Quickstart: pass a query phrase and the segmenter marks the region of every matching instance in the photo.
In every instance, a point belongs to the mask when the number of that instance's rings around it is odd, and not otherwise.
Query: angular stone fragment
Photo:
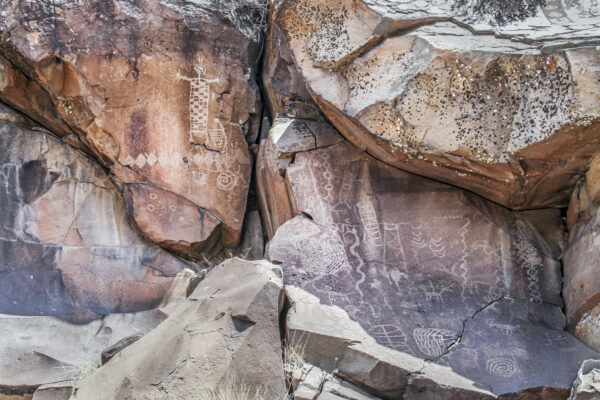
[[[166,315],[157,309],[133,314],[112,314],[90,323],[77,325],[49,317],[0,315],[0,389],[0,393],[13,393],[17,394],[32,393],[38,386],[62,381],[82,379],[88,374],[101,365],[100,354],[106,348],[113,345],[122,339],[138,333],[144,334],[152,329],[165,319]]]
[[[62,118],[119,180],[129,184],[147,184],[150,193],[167,192],[160,197],[165,203],[158,218],[146,208],[152,199],[138,195],[132,202],[137,221],[149,236],[160,233],[159,242],[181,246],[180,250],[201,259],[202,245],[213,246],[209,237],[218,236],[221,244],[231,248],[237,244],[242,226],[251,171],[251,159],[245,137],[255,135],[260,119],[260,96],[253,76],[260,51],[260,41],[265,7],[260,0],[237,2],[195,2],[181,3],[153,0],[141,4],[111,0],[101,0],[48,4],[30,0],[19,2],[2,1],[0,9],[0,53],[47,91]],[[188,221],[191,206],[198,207],[199,218],[206,217],[207,221],[191,227]],[[181,207],[183,201],[191,204]]]
[[[157,306],[165,295],[175,275],[185,264],[154,245],[142,239],[131,227],[120,193],[97,164],[82,153],[44,133],[28,130],[0,120],[0,270],[0,313],[24,315],[48,315],[85,320],[113,312],[127,312],[143,310]]]
[[[337,369],[343,378],[389,398],[414,392],[448,367],[457,376],[494,395],[504,395],[547,386],[562,391],[569,388],[580,362],[596,354],[564,331],[565,318],[562,312],[560,265],[557,260],[561,253],[560,214],[557,210],[541,210],[534,212],[511,212],[468,192],[401,171],[374,159],[345,142],[330,147],[306,151],[299,141],[299,152],[277,153],[267,139],[262,150],[272,161],[272,177],[286,163],[278,182],[262,186],[266,196],[277,190],[289,195],[288,202],[295,205],[294,217],[281,225],[267,246],[268,259],[282,264],[287,283],[301,287],[318,298],[322,304],[340,307],[382,348],[412,356],[414,365],[397,357],[386,357],[364,350],[345,356],[346,349],[355,339],[342,330],[339,341],[323,340],[312,363],[329,371]],[[312,312],[306,312],[307,332],[317,329],[319,319],[326,326],[337,326],[330,315],[319,318]],[[426,377],[413,373],[424,368],[423,361],[430,361],[425,369],[437,369]],[[288,218],[269,209],[271,221]],[[389,375],[395,370],[394,379],[376,378]],[[276,124],[270,133],[280,132]]]
[[[294,70],[305,81],[315,102],[345,137],[358,147],[391,165],[467,189],[513,209],[523,209],[566,205],[570,192],[589,160],[600,148],[600,107],[597,100],[600,93],[600,57],[595,47],[599,37],[598,4],[570,2],[564,7],[560,1],[530,2],[532,7],[500,6],[498,2],[425,0],[421,2],[373,0],[280,0],[274,4],[268,65],[275,78],[265,79],[271,104],[280,104],[292,90],[285,77],[295,77]]]
[[[583,363],[578,373],[577,378],[573,386],[569,400],[591,400],[600,398],[600,360],[585,360]]]
[[[73,399],[82,400],[100,399],[105,400],[170,399],[195,399],[219,386],[230,382],[247,385],[253,393],[257,388],[269,399],[281,399],[286,392],[278,320],[283,304],[283,285],[279,268],[265,261],[251,262],[238,259],[230,259],[213,269],[187,299],[179,305],[162,324],[136,342],[119,353],[110,361],[84,380],[79,386]]]
[[[66,381],[64,382],[54,383],[50,384],[42,385],[34,392],[32,400],[68,400],[73,392],[73,387],[74,383],[70,381]]]
[[[285,170],[292,160],[294,154],[299,151],[308,151],[316,148],[333,146],[344,141],[340,134],[328,124],[321,121],[308,121],[284,118],[277,118],[268,136],[261,145],[257,162],[257,170],[256,175],[258,191],[258,198],[265,231],[268,238],[272,238],[276,230],[285,222],[298,213],[293,195],[289,193],[290,189],[285,179]]]

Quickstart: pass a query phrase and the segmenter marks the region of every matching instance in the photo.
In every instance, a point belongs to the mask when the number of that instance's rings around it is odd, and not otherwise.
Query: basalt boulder
[[[250,395],[260,393],[264,399],[282,399],[287,394],[284,373],[278,319],[283,306],[283,285],[280,268],[265,261],[251,262],[235,258],[226,261],[213,269],[187,299],[182,300],[165,321],[149,333],[114,356],[111,360],[81,382],[72,400],[198,399],[208,397],[215,390],[240,390],[241,385],[245,385]]]
[[[517,0],[507,2],[468,0],[439,1],[335,0],[278,0],[272,7],[270,47],[266,65],[270,75],[264,79],[271,108],[281,113],[290,100],[310,105],[312,99],[347,139],[363,150],[393,166],[467,189],[512,209],[526,209],[566,205],[573,187],[589,160],[600,148],[600,57],[595,47],[600,39],[600,6],[593,2]]]
[[[282,264],[286,283],[298,287],[315,296],[324,306],[337,306],[364,330],[370,342],[405,356],[378,358],[379,353],[360,349],[348,352],[357,338],[343,336],[348,332],[331,318],[320,319],[311,312],[306,313],[305,337],[312,337],[310,331],[329,324],[340,331],[337,342],[322,342],[320,350],[312,349],[316,366],[336,371],[352,383],[388,398],[413,397],[433,383],[443,368],[450,368],[453,374],[474,385],[476,399],[479,391],[496,396],[513,394],[544,387],[568,393],[581,361],[597,354],[564,331],[566,321],[562,311],[560,262],[562,231],[560,213],[556,210],[513,212],[466,191],[399,170],[373,158],[345,141],[317,148],[318,139],[307,146],[303,145],[304,131],[280,126],[276,122],[263,146],[269,176],[275,177],[262,185],[263,198],[275,195],[294,206],[277,217],[278,209],[265,207],[275,234],[267,246],[268,259]],[[281,152],[285,135],[296,136],[296,153],[290,148]],[[388,364],[410,359],[394,369]],[[383,378],[391,371],[395,371],[395,379]]]
[[[64,319],[89,320],[114,312],[130,312],[144,310],[158,306],[167,292],[175,276],[186,264],[143,238],[131,225],[121,194],[100,166],[86,155],[44,132],[27,129],[24,118],[8,111],[8,115],[16,116],[13,122],[0,121],[0,269],[0,314],[57,316]]]
[[[238,242],[243,221],[252,163],[245,137],[255,137],[260,120],[260,99],[254,77],[260,50],[262,29],[266,26],[266,7],[261,0],[189,2],[146,0],[137,3],[113,0],[69,1],[54,3],[2,0],[0,4],[0,54],[29,79],[34,90],[42,87],[65,123],[123,184],[128,204],[140,229],[156,243],[191,258],[202,258],[201,253],[213,253],[223,247],[234,247]]]

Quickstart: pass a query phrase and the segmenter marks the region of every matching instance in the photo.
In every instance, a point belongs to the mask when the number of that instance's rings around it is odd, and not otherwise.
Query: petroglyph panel
[[[294,61],[290,74],[298,74],[311,90],[312,100],[349,141],[390,165],[467,189],[514,210],[566,205],[575,182],[572,173],[583,173],[589,160],[600,148],[600,106],[592,101],[600,94],[598,71],[600,60],[596,47],[600,38],[599,6],[597,1],[530,0],[483,1],[479,0],[425,0],[417,2],[400,0],[282,0],[276,9],[273,30],[279,33],[292,55],[285,57],[273,48],[269,59],[273,64]],[[273,84],[271,90],[277,92],[278,86]],[[278,85],[288,87],[288,81]]]
[[[572,368],[587,351],[585,347],[576,345],[573,338],[562,331],[564,322],[561,309],[559,257],[523,213],[514,213],[465,191],[395,169],[366,155],[347,143],[335,147],[295,153],[294,162],[287,167],[285,178],[300,215],[282,225],[267,246],[268,258],[282,263],[286,282],[304,289],[319,297],[322,303],[341,307],[382,345],[451,367],[477,382],[484,381],[504,392],[545,385],[555,379],[566,382]],[[549,367],[542,374],[530,376],[518,372],[523,368],[533,368],[531,355],[540,353],[550,361],[566,357],[564,368],[554,371]],[[471,345],[465,346],[462,340],[466,323],[473,320],[472,326],[485,326],[486,337],[478,327]],[[545,346],[550,339],[569,344],[572,351],[568,357],[559,353],[559,348]],[[474,360],[470,364],[460,356],[466,349]],[[530,317],[541,312],[548,312],[542,322]],[[534,342],[526,335],[533,332]],[[550,221],[555,211],[548,211]],[[493,343],[504,343],[504,348]]]
[[[117,0],[91,0],[59,3],[52,7],[30,8],[23,4],[12,4],[0,20],[0,31],[7,34],[0,39],[4,44],[20,38],[5,56],[14,60],[21,60],[22,68],[29,71],[33,82],[40,82],[46,88],[63,121],[91,147],[95,156],[120,180],[127,184],[148,184],[181,197],[214,216],[223,223],[222,246],[235,246],[241,232],[252,168],[246,137],[256,137],[261,113],[258,89],[255,80],[260,35],[250,27],[223,23],[221,7],[239,11],[240,4],[215,4],[156,2],[142,6],[133,3],[125,5]],[[174,214],[168,218],[176,223],[183,214],[168,207],[163,210]],[[185,241],[173,228],[170,241]],[[59,13],[62,17],[51,24],[46,23]],[[37,39],[26,32],[38,31]],[[10,30],[5,21],[12,21]],[[187,232],[185,225],[178,232]]]

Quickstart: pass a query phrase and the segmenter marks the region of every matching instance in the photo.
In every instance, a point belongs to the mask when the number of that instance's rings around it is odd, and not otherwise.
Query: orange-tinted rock
[[[273,7],[270,69],[274,71],[299,71],[315,102],[346,138],[382,161],[405,170],[465,188],[512,209],[524,209],[566,205],[571,191],[590,158],[600,149],[600,83],[597,71],[600,66],[598,51],[589,44],[599,40],[598,5],[571,4],[558,10],[553,1],[541,8],[542,1],[525,12],[517,5],[508,5],[488,14],[485,7],[469,7],[470,2],[426,0],[417,5],[409,1],[363,0],[280,0]],[[293,91],[282,73],[279,86],[265,79],[271,103],[278,103]],[[290,50],[278,57],[277,46],[282,40]]]
[[[540,210],[533,212],[512,212],[469,192],[396,169],[343,142],[322,148],[306,146],[303,134],[296,134],[296,153],[288,145],[283,152],[276,146],[289,134],[299,131],[288,122],[276,122],[262,151],[271,158],[272,177],[279,173],[279,178],[263,186],[263,191],[289,195],[288,203],[295,204],[291,219],[285,222],[285,216],[274,216],[278,209],[269,209],[271,221],[281,222],[267,248],[269,260],[281,263],[286,283],[301,288],[317,297],[323,305],[332,306],[332,315],[338,306],[382,347],[416,358],[419,373],[415,374],[414,365],[401,365],[402,357],[378,358],[379,351],[356,344],[353,337],[344,337],[345,327],[334,326],[340,333],[326,339],[320,332],[336,318],[311,314],[302,317],[308,322],[296,335],[307,337],[305,350],[314,356],[311,361],[358,385],[390,398],[418,398],[419,388],[436,388],[432,393],[444,392],[445,388],[430,381],[425,372],[446,386],[438,371],[441,366],[449,368],[482,390],[501,395],[547,386],[566,392],[582,360],[598,355],[564,331],[565,317],[562,311],[560,262],[561,220],[558,210]],[[384,379],[391,374],[402,378]]]
[[[71,130],[63,121],[56,109],[48,93],[35,81],[29,78],[19,71],[11,64],[7,60],[0,56],[0,100],[14,108],[20,110],[55,134],[61,136],[66,136],[71,134]]]
[[[198,224],[196,232],[190,233],[191,224],[181,221],[189,215],[187,208],[171,211],[167,204],[164,212],[174,214],[155,222],[155,215],[133,210],[139,227],[152,227],[146,234],[150,237],[162,230],[161,243],[191,243],[184,250],[199,258],[199,238],[220,234],[222,245],[232,247],[238,242],[242,225],[251,170],[251,159],[244,134],[252,135],[258,127],[260,102],[254,78],[254,70],[259,52],[260,27],[255,19],[261,16],[258,3],[247,2],[246,9],[236,2],[194,3],[179,4],[152,0],[140,4],[98,0],[82,2],[65,2],[50,6],[34,1],[7,4],[0,19],[0,52],[21,70],[41,84],[48,92],[63,119],[121,181],[130,184],[143,183],[173,194],[210,213],[220,223]],[[168,231],[160,227],[167,219],[173,225]],[[149,199],[138,199],[130,204],[145,204]]]
[[[86,319],[113,312],[128,312],[148,309],[157,306],[166,294],[175,275],[186,265],[154,245],[142,239],[132,227],[121,195],[102,169],[86,155],[44,133],[33,131],[0,121],[0,255],[0,313],[24,315],[53,315],[63,318]]]

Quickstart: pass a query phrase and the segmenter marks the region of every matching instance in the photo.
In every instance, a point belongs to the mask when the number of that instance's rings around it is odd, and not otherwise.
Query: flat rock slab
[[[226,261],[213,269],[188,298],[181,302],[164,322],[148,334],[119,353],[106,364],[82,381],[73,397],[74,400],[197,399],[224,385],[245,384],[253,394],[256,389],[264,394],[264,399],[282,399],[286,393],[278,319],[283,305],[283,285],[280,268],[266,261],[252,262],[234,258]]]
[[[345,137],[358,147],[391,165],[467,189],[512,209],[524,209],[566,205],[571,191],[590,158],[600,149],[600,109],[598,105],[600,57],[595,47],[600,41],[600,7],[587,1],[577,2],[519,0],[504,2],[469,0],[444,1],[430,0],[419,1],[281,0],[275,4],[272,22],[274,35],[281,35],[269,42],[271,55],[268,59],[277,83],[266,79],[272,103],[286,96],[286,73],[296,80],[303,79],[315,102]],[[285,51],[279,57],[279,46]]]
[[[100,355],[104,349],[133,334],[145,334],[163,321],[167,316],[158,309],[130,314],[112,314],[90,323],[76,325],[51,317],[0,315],[0,393],[11,393],[15,394],[32,393],[38,386],[63,381],[82,379],[101,365]]]
[[[181,207],[181,202],[161,195],[160,200],[167,203],[163,208],[149,211],[149,194],[137,192],[131,204],[142,209],[133,213],[138,225],[160,235],[156,243],[175,242],[187,247],[181,252],[201,258],[197,250],[214,231],[221,234],[221,243],[232,248],[240,238],[251,172],[251,161],[245,134],[256,137],[260,116],[260,99],[253,73],[260,53],[261,17],[267,10],[260,1],[230,2],[177,2],[152,0],[135,3],[99,0],[82,2],[70,1],[49,5],[35,1],[14,2],[2,1],[0,9],[0,53],[47,91],[63,120],[119,179],[130,184],[142,183],[163,190],[185,199],[195,206],[200,214],[210,213],[219,223],[198,224],[197,231],[191,233],[186,221],[189,206]],[[174,229],[159,229],[169,223]]]
[[[332,147],[297,153],[285,172],[285,182],[300,214],[281,226],[267,246],[268,258],[283,265],[286,282],[300,287],[317,296],[323,304],[340,306],[381,345],[452,369],[474,381],[476,385],[497,395],[543,386],[569,388],[581,361],[596,354],[564,332],[565,318],[561,311],[559,249],[551,240],[559,223],[559,214],[552,210],[533,213],[514,213],[464,191],[401,171],[376,160],[345,142]],[[539,225],[540,220],[555,221],[556,227]]]
[[[114,312],[132,312],[156,307],[167,292],[174,276],[187,265],[144,239],[132,227],[121,195],[99,165],[87,156],[43,132],[29,130],[0,120],[0,261],[0,313],[23,315],[47,315],[86,320]]]

